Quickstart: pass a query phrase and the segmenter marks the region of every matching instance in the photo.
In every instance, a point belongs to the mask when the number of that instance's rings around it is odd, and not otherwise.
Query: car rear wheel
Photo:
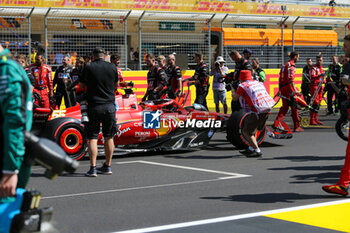
[[[249,146],[248,142],[243,135],[241,130],[244,123],[245,117],[249,114],[247,114],[242,110],[238,111],[233,112],[227,122],[227,128],[226,133],[227,131],[227,140],[238,149],[244,149],[248,147]],[[257,143],[260,145],[264,140],[267,132],[265,127],[264,130],[260,131],[257,132]]]
[[[73,159],[78,160],[85,156],[85,155],[87,151],[87,141],[85,137],[84,138],[84,134],[82,126],[72,123],[68,123],[60,128],[57,133],[55,139],[56,143],[60,145],[67,154],[67,155]]]

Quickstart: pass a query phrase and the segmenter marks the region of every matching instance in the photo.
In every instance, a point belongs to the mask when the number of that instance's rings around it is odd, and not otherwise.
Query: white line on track
[[[173,183],[169,184],[151,185],[152,186],[135,187],[129,188],[97,191],[80,193],[66,194],[59,195],[53,196],[43,197],[42,200],[49,199],[65,198],[72,197],[92,195],[103,194],[107,193],[120,192],[138,190],[156,188],[164,187],[168,187],[182,185],[195,184],[209,182],[240,178],[251,177],[251,175],[247,175],[243,174],[226,172],[222,171],[212,170],[192,167],[169,164],[139,160],[135,161],[117,162],[113,164],[126,164],[139,163],[152,165],[169,167],[173,168],[184,169],[203,172],[219,174],[224,175],[228,175],[230,176],[220,177],[213,179],[193,181]]]
[[[153,227],[137,229],[124,231],[114,232],[113,233],[141,233],[160,231],[175,229],[188,227],[201,225],[217,223],[236,220],[249,218],[262,216],[280,213],[299,210],[314,208],[339,204],[350,203],[349,199],[345,200],[335,201],[330,202],[320,203],[301,206],[272,210],[252,213],[223,217],[201,220],[188,222],[166,225]]]
[[[181,185],[196,184],[209,182],[225,180],[221,178],[215,178],[217,179],[212,179],[195,181],[183,182],[167,184],[156,185],[139,187],[128,188],[99,191],[81,193],[71,194],[66,194],[53,196],[43,197],[42,196],[41,200],[50,199],[67,198],[72,197],[83,196],[101,194],[117,192],[131,191],[136,190],[148,189],[166,187],[177,186]],[[229,177],[225,177],[225,179],[233,179],[240,178],[242,177],[233,176]]]
[[[140,160],[142,161],[137,161],[141,163],[154,165],[161,166],[176,168],[189,170],[205,172],[210,173],[222,174],[224,175],[235,176],[238,178],[249,177],[252,175],[248,175],[236,173],[232,173],[221,171],[206,169],[192,167],[184,166],[169,164],[154,162],[144,161]]]

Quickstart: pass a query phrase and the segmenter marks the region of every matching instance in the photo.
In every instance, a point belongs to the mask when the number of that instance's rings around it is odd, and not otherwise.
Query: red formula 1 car
[[[184,95],[182,99],[174,100],[170,99],[150,101],[146,101],[138,104],[136,96],[131,88],[124,88],[125,94],[120,94],[116,95],[116,102],[118,110],[116,113],[118,131],[114,138],[114,142],[118,151],[126,153],[153,150],[186,150],[198,148],[207,145],[216,131],[224,129],[226,121],[230,115],[209,112],[200,105],[196,105],[187,107],[182,106]],[[51,139],[60,145],[66,152],[71,157],[77,160],[83,157],[87,151],[87,141],[84,135],[84,126],[81,121],[82,117],[81,108],[79,104],[64,110],[54,110],[39,108],[35,108],[33,130],[35,134]],[[101,134],[98,141],[98,145],[103,145],[103,138]]]
[[[116,95],[116,100],[118,111],[116,112],[118,132],[113,139],[119,154],[134,152],[143,152],[153,150],[163,150],[167,151],[196,149],[207,145],[215,132],[227,130],[227,138],[236,148],[246,148],[248,145],[241,132],[242,125],[246,115],[240,111],[232,115],[216,113],[207,111],[203,106],[196,104],[183,108],[183,104],[187,98],[184,94],[176,100],[166,99],[138,103],[136,96],[131,88],[124,88],[125,94],[120,94]],[[86,105],[78,105],[62,110],[54,110],[39,108],[35,108],[34,113],[33,130],[35,134],[51,139],[61,146],[70,157],[77,160],[83,157],[87,151],[87,141],[84,135],[84,124],[80,121],[86,118]],[[257,140],[260,145],[264,140],[268,130],[267,128],[258,134]],[[103,138],[101,134],[98,141],[98,145],[103,145]]]

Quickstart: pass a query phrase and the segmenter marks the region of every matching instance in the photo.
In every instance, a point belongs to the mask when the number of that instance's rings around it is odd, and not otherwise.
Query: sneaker
[[[297,128],[296,129],[295,127],[294,132],[303,132],[305,130],[303,128],[299,127]]]
[[[328,185],[322,186],[322,188],[325,192],[329,193],[336,194],[344,196],[344,197],[348,195],[348,187],[345,187],[341,185],[336,184],[334,185]]]
[[[262,152],[251,151],[253,152],[249,154],[244,155],[249,158],[257,157],[261,157],[262,156]]]
[[[247,155],[252,153],[255,151],[251,151],[251,150],[247,148],[248,149],[242,150],[241,150],[238,152],[244,155]]]
[[[90,167],[90,170],[84,174],[86,175],[84,176],[91,177],[97,177],[97,172],[96,167]]]
[[[111,175],[112,173],[111,166],[107,166],[104,162],[103,165],[99,168],[97,168],[97,173],[100,174]]]

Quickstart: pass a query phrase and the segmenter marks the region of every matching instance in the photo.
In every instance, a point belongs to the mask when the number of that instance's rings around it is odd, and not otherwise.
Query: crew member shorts
[[[214,102],[215,104],[219,104],[220,101],[222,104],[226,104],[226,90],[213,90],[214,96]]]
[[[255,113],[251,112],[253,113],[249,113],[244,120],[242,130],[244,132],[246,132],[251,135],[255,134],[257,131],[257,130],[261,131],[264,129],[266,122],[268,118],[269,113],[261,113],[259,114]]]
[[[103,137],[114,137],[117,131],[116,124],[116,108],[114,104],[107,103],[109,104],[94,105],[90,106],[89,104],[88,107],[88,114],[89,122],[86,123],[86,135],[88,139],[98,139],[99,133],[100,133],[101,123],[102,125],[102,131]]]

